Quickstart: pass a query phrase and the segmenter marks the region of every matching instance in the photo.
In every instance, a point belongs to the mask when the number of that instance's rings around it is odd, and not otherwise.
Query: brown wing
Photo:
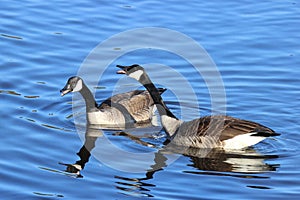
[[[172,142],[177,145],[193,147],[200,148],[207,148],[218,147],[222,141],[233,138],[238,135],[250,133],[257,135],[266,137],[278,135],[272,130],[264,126],[254,122],[239,119],[227,116],[207,116],[187,122],[183,122],[175,134],[171,136]]]
[[[98,108],[101,109],[106,109],[112,106],[112,103],[120,103],[120,101],[125,100],[130,100],[134,95],[138,95],[144,92],[143,90],[135,90],[133,91],[127,92],[125,93],[117,94],[105,100],[100,104]]]
[[[239,119],[227,116],[206,116],[208,117],[203,117],[199,119],[199,121],[198,134],[204,136],[208,136],[211,134],[215,135],[219,134],[220,141],[222,141],[235,137],[235,136],[249,133],[253,132],[267,136],[277,135],[273,130],[267,127],[255,122]]]
[[[228,120],[226,120],[226,128],[223,132],[221,139],[226,140],[228,136],[229,137],[233,137],[237,135],[248,133],[252,133],[251,132],[258,134],[257,135],[265,136],[265,137],[274,135],[274,136],[279,134],[276,133],[271,129],[258,123],[250,121],[233,118],[228,118]]]
[[[120,111],[131,115],[135,121],[140,122],[145,121],[149,121],[152,115],[152,110],[154,103],[148,91],[142,90],[136,90],[132,91],[115,95],[110,98],[106,99],[99,107],[99,109],[107,109],[111,107],[116,107],[117,109],[121,106],[115,105],[117,104],[121,105],[122,110],[123,108],[127,110]],[[166,89],[161,88],[159,89],[160,93],[163,93]]]

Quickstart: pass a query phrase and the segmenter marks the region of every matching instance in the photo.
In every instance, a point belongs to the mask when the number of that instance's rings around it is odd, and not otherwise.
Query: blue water
[[[300,25],[300,5],[298,1],[211,1],[207,2],[191,1],[108,1],[14,1],[1,0],[0,5],[0,67],[1,71],[0,90],[1,125],[0,194],[1,199],[39,199],[43,198],[86,199],[128,199],[139,198],[162,199],[280,199],[285,198],[298,199],[300,195],[299,146],[300,86]],[[228,153],[224,152],[210,152],[209,156],[203,158],[192,152],[188,155],[177,153],[178,159],[170,164],[156,162],[160,169],[151,174],[147,170],[136,173],[117,169],[100,161],[93,154],[81,172],[82,178],[76,178],[75,174],[65,173],[66,167],[58,163],[75,163],[79,158],[76,154],[83,145],[75,127],[71,95],[60,97],[59,91],[69,77],[76,74],[92,50],[100,43],[114,35],[132,28],[157,27],[170,29],[186,35],[204,47],[217,66],[224,84],[226,96],[226,114],[236,117],[255,121],[276,130],[282,136],[266,140],[245,151]],[[163,96],[170,109],[177,115],[188,119],[211,113],[211,96],[204,81],[186,60],[169,52],[149,49],[144,49],[123,55],[106,66],[97,66],[107,68],[97,88],[96,97],[99,102],[112,95],[112,91],[117,92],[139,87],[137,82],[116,74],[114,64],[153,63],[169,66],[186,77],[195,92],[198,102],[194,102],[191,96],[176,97],[170,88]],[[139,133],[145,142],[151,142],[157,148],[149,148],[137,143],[128,137],[114,135],[115,131],[104,131],[105,136],[97,139],[94,151],[108,156],[115,162],[123,159],[117,154],[110,154],[111,150],[101,146],[103,139],[107,138],[119,148],[136,153],[155,152],[161,147],[164,140],[163,132],[155,133]],[[163,68],[149,67],[152,76],[165,81],[160,83],[170,83],[181,92],[187,89],[174,77],[169,75]],[[133,159],[118,163],[120,167],[132,167],[147,163]],[[167,159],[169,154],[156,154],[158,158]],[[182,109],[190,111],[191,115],[183,115]],[[119,43],[130,46],[126,40]],[[150,170],[154,162],[152,158],[149,165]],[[119,51],[120,46],[115,46],[114,50]],[[180,97],[182,105],[177,102]]]

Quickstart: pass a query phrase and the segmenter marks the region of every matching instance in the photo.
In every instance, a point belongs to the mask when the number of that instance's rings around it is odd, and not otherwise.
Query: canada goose
[[[257,144],[259,142],[270,136],[275,136],[280,135],[269,128],[257,123],[228,116],[216,115],[218,116],[207,116],[186,122],[178,119],[168,108],[163,101],[158,91],[146,73],[143,67],[136,65],[126,66],[116,65],[122,69],[117,72],[119,74],[125,74],[132,78],[136,79],[138,81],[148,90],[156,105],[161,118],[161,122],[167,134],[169,141],[176,145],[189,147],[204,148],[240,149]]]
[[[109,98],[104,101],[98,106],[93,95],[82,79],[77,76],[69,78],[64,88],[60,90],[62,97],[68,93],[73,92],[80,92],[85,101],[86,107],[87,120],[89,124],[114,125],[121,125],[129,123],[142,123],[151,121],[154,111],[153,109],[154,105],[153,101],[148,91],[142,90],[136,90],[128,92],[115,95]],[[158,93],[162,94],[166,89],[160,88]]]

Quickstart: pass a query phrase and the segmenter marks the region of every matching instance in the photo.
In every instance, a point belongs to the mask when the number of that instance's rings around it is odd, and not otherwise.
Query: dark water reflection
[[[123,131],[119,132],[115,132],[114,137],[124,136],[137,144],[153,148],[156,150],[153,162],[144,173],[144,176],[137,176],[133,178],[131,173],[128,173],[128,177],[126,177],[124,172],[123,176],[117,175],[114,176],[116,189],[121,193],[126,195],[144,197],[154,197],[151,193],[151,188],[155,188],[159,183],[157,185],[147,183],[147,180],[155,179],[155,174],[158,172],[163,170],[168,167],[167,160],[168,160],[168,156],[172,154],[181,155],[189,159],[187,166],[190,170],[182,170],[183,173],[198,175],[225,176],[248,179],[270,179],[266,172],[272,172],[277,170],[280,166],[280,164],[269,164],[268,161],[275,163],[279,156],[272,154],[261,154],[253,148],[249,148],[244,150],[226,151],[222,149],[199,149],[195,148],[183,149],[177,146],[166,145],[162,147],[153,143],[143,141],[144,138]],[[86,128],[84,143],[83,145],[76,154],[80,159],[71,164],[58,163],[67,167],[65,169],[66,175],[78,178],[83,178],[82,172],[89,161],[93,150],[96,146],[96,141],[103,136],[103,130],[88,125]],[[269,189],[267,186],[257,186],[246,186],[250,188]]]
[[[0,90],[0,94],[1,93],[13,95],[19,96],[22,94],[17,93],[17,92],[9,90]]]

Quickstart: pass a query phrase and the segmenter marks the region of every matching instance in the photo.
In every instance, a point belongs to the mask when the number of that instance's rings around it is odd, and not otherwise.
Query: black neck
[[[83,82],[82,86],[82,90],[81,88],[80,92],[84,99],[86,104],[86,110],[87,112],[93,109],[97,108],[97,104],[94,97],[91,92],[85,84]]]
[[[147,90],[150,94],[154,102],[154,103],[157,107],[158,111],[161,116],[164,115],[166,115],[173,118],[178,119],[168,108],[165,104],[158,90],[152,82],[148,75],[144,74],[140,77],[140,78],[139,82],[143,84],[143,85]]]

